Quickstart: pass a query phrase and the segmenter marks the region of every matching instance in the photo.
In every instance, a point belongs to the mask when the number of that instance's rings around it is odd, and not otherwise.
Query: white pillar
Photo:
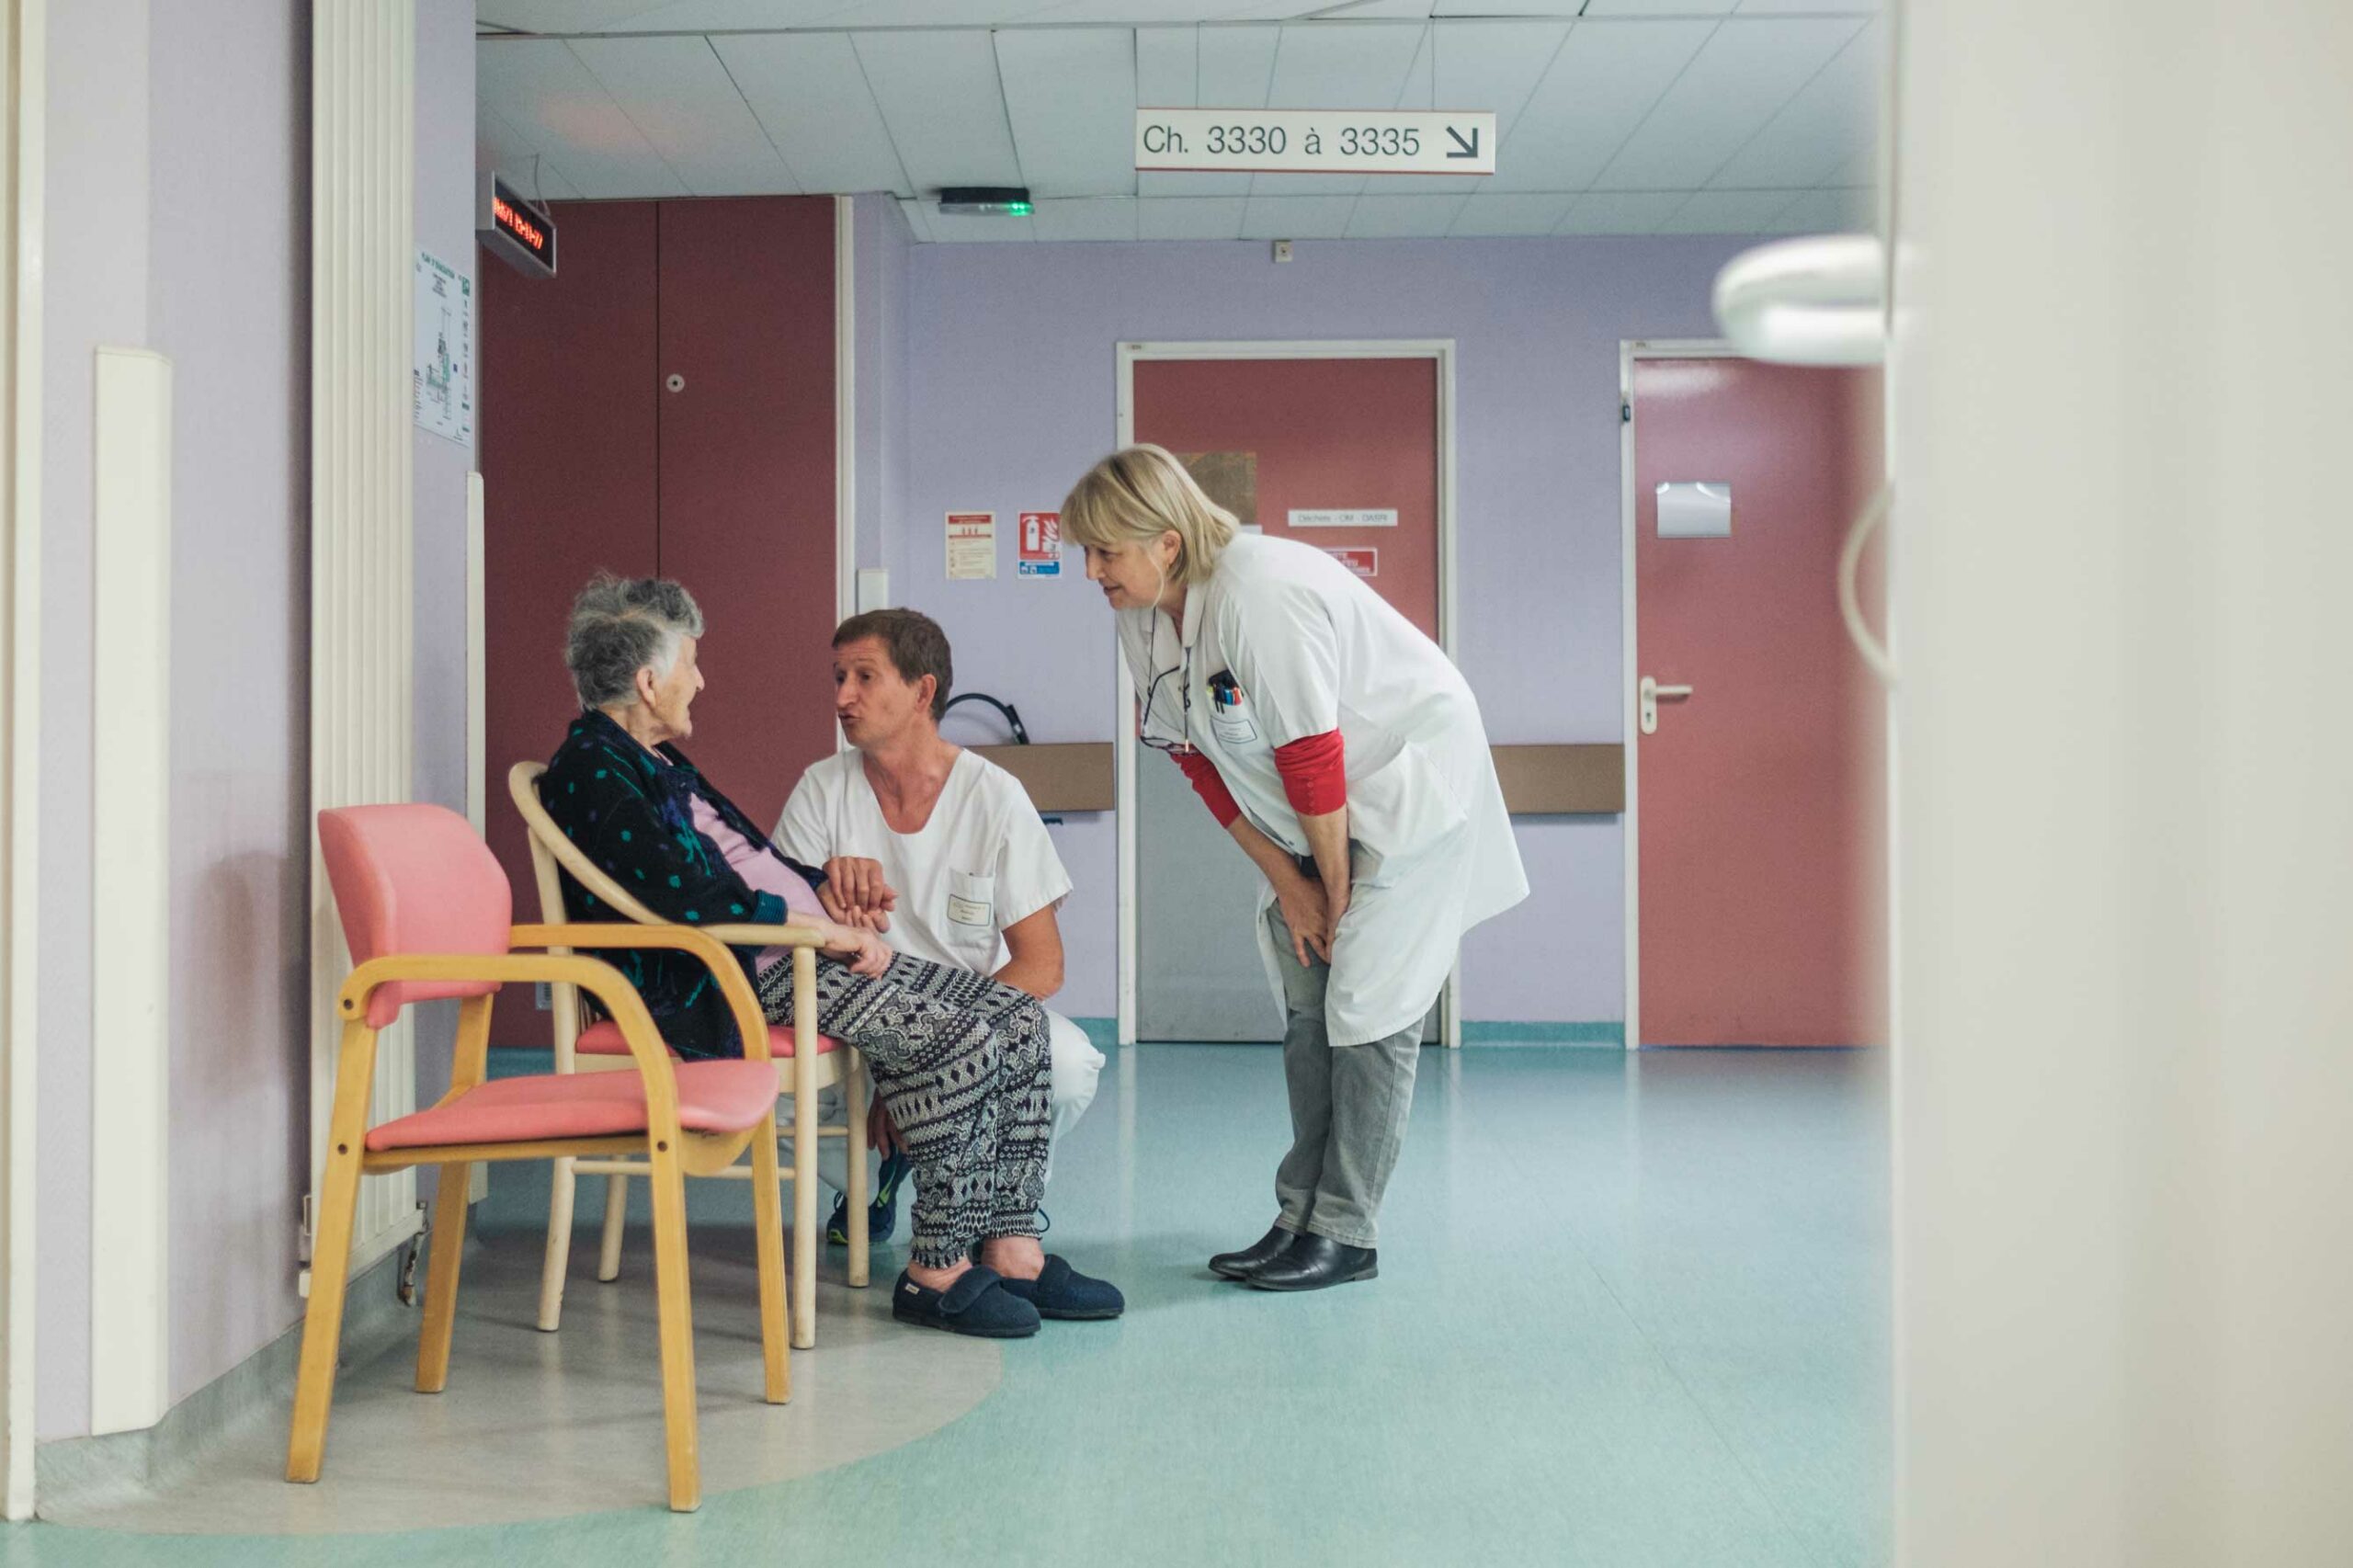
[[[1893,426],[1898,552],[1901,1006],[1895,1148],[1900,1547],[1910,1565],[2342,1562],[2353,1519],[2353,731],[2341,711],[2353,661],[2353,513],[2344,498],[2353,409],[2353,187],[2343,169],[2353,137],[2353,9],[2333,0],[2231,6],[2169,0],[1913,0],[1902,18]]]

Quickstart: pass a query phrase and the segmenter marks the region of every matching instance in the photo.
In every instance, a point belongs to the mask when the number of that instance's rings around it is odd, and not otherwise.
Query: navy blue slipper
[[[892,1316],[900,1322],[977,1337],[1017,1338],[1036,1335],[1041,1324],[1039,1309],[1003,1288],[1008,1283],[992,1270],[976,1265],[956,1278],[944,1292],[919,1286],[903,1270],[893,1291]]]
[[[1034,1281],[1006,1278],[1001,1279],[1002,1290],[1033,1305],[1040,1317],[1073,1321],[1103,1320],[1120,1317],[1124,1310],[1124,1297],[1115,1285],[1077,1273],[1060,1255],[1048,1255],[1041,1274]]]

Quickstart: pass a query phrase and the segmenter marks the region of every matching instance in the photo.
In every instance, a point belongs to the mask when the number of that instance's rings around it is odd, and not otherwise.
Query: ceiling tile
[[[1706,183],[1865,25],[1859,18],[1841,18],[1731,21],[1721,24],[1595,182],[1599,187],[1621,189],[1689,188]]]
[[[1773,221],[1791,202],[1791,194],[1786,191],[1702,190],[1692,194],[1654,231],[1661,233],[1711,234],[1765,233]]]
[[[926,210],[930,204],[923,200],[902,198],[898,202],[901,212],[915,238],[922,242],[931,242],[930,213]]]
[[[697,195],[799,194],[803,187],[773,144],[704,38],[660,36],[636,39],[578,40],[570,46],[680,179]]]
[[[1871,155],[1877,134],[1882,38],[1877,25],[1867,25],[1835,58],[1808,82],[1708,183],[1722,188],[1809,187],[1825,183],[1834,173],[1855,159]]]
[[[491,166],[511,184],[538,201],[580,199],[580,192],[529,137],[487,102],[477,102],[477,140],[479,147],[489,155]]]
[[[1472,196],[1462,208],[1449,233],[1458,237],[1548,234],[1575,198],[1565,194],[1480,193]]]
[[[1739,0],[1590,0],[1583,14],[1594,17],[1693,17],[1729,15],[1736,9]],[[1824,10],[1836,9],[1833,5],[1817,7]]]
[[[1454,194],[1383,195],[1369,194],[1358,199],[1345,234],[1350,238],[1442,237],[1448,233],[1470,193],[1466,191]]]
[[[650,14],[670,8],[670,0],[478,0],[475,8],[478,28],[503,28],[526,32],[600,31],[628,27]]]
[[[1498,145],[1506,139],[1571,31],[1566,22],[1456,22],[1433,24],[1398,103],[1398,108],[1489,111],[1497,115]],[[1484,183],[1457,176],[1405,176],[1383,180],[1377,188],[1383,192],[1468,192]]]
[[[1138,101],[1141,106],[1177,108],[1264,108],[1280,29],[1265,27],[1205,27],[1151,30],[1160,35],[1147,51],[1140,35],[1138,46]],[[1252,177],[1244,174],[1147,172],[1138,175],[1138,192],[1143,196],[1199,197],[1246,195]]]
[[[1350,196],[1250,197],[1243,218],[1242,237],[1255,239],[1336,239],[1344,236],[1357,199]]]
[[[1877,15],[1887,8],[1881,0],[1740,0],[1736,14],[1743,16],[1802,14],[1827,14],[1847,13],[1861,15]]]
[[[1247,202],[1239,197],[1144,199],[1137,202],[1138,238],[1148,241],[1238,240]]]
[[[1565,235],[1610,235],[1646,234],[1655,232],[1688,199],[1688,192],[1595,192],[1576,197],[1553,233]]]
[[[1719,25],[1708,21],[1580,23],[1574,26],[1498,151],[1497,171],[1485,188],[1527,191],[1576,191],[1590,185]]]
[[[1877,230],[1876,192],[1869,186],[1818,189],[1801,193],[1772,221],[1771,229],[1775,233],[1871,233]]]
[[[688,195],[688,188],[567,43],[558,40],[499,40],[477,46],[477,95],[491,104],[587,198],[669,197]]]
[[[1279,108],[1380,109],[1394,108],[1423,42],[1427,25],[1415,22],[1376,22],[1360,25],[1307,24],[1282,27],[1266,107]],[[1354,194],[1366,188],[1366,176],[1359,175],[1256,176],[1251,189],[1254,197]]]
[[[995,45],[1020,166],[1035,197],[1131,195],[1134,189],[1135,34],[1127,28],[1006,29],[995,34]]]
[[[713,47],[764,128],[808,191],[838,193],[881,190],[915,195],[847,33],[738,35],[713,39]]]
[[[1015,186],[1024,183],[1005,115],[994,48],[985,30],[863,32],[853,35],[854,46],[898,154],[919,196],[931,197],[944,186]]]
[[[1031,222],[1036,239],[1041,242],[1104,242],[1134,241],[1138,236],[1137,200],[1124,197],[1086,199],[1049,199],[1039,202]]]

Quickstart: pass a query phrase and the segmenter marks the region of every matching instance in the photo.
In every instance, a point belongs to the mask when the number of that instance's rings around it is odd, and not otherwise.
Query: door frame
[[[0,662],[5,662],[5,765],[0,765],[0,834],[6,834],[5,905],[0,905],[0,1512],[12,1521],[30,1518],[35,1506],[36,1065],[40,647],[43,306],[46,0],[0,0],[0,305],[7,315],[0,329],[0,388],[4,388],[6,494],[0,495],[0,551],[5,551],[6,585],[0,606]]]
[[[1122,341],[1117,345],[1115,445],[1122,449],[1134,442],[1134,369],[1142,361],[1252,359],[1432,359],[1437,374],[1438,605],[1439,645],[1451,662],[1457,658],[1456,530],[1455,339]],[[1117,791],[1119,937],[1118,943],[1117,1040],[1121,1046],[1136,1044],[1139,940],[1135,699],[1114,627],[1111,638],[1112,731]],[[1451,1049],[1461,1045],[1459,959],[1439,996],[1439,1043]]]
[[[1621,507],[1621,597],[1622,654],[1621,693],[1624,810],[1622,819],[1623,847],[1625,986],[1623,1050],[1640,1051],[1640,864],[1639,725],[1636,691],[1642,675],[1638,667],[1636,576],[1636,520],[1634,366],[1639,359],[1745,358],[1726,339],[1637,339],[1621,341],[1620,353]]]

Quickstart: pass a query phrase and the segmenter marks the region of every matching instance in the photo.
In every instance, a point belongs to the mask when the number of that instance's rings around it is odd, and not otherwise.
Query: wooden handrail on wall
[[[1623,747],[1616,744],[1499,745],[1493,750],[1508,810],[1515,815],[1613,814],[1624,811]],[[971,747],[1022,781],[1038,811],[1047,814],[1111,811],[1117,804],[1112,746],[1108,742]]]

